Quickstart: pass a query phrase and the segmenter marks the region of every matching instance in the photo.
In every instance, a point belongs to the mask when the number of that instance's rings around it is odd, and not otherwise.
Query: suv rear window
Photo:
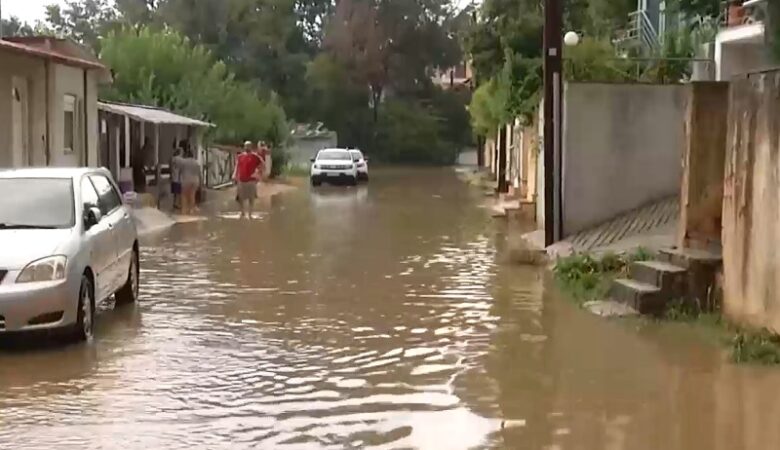
[[[345,150],[324,150],[319,153],[317,159],[320,160],[338,160],[351,161],[352,158],[349,152]]]

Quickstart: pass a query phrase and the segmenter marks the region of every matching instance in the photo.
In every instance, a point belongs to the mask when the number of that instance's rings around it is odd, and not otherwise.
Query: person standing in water
[[[244,144],[244,151],[238,157],[234,174],[234,179],[237,184],[237,199],[241,208],[241,218],[247,217],[251,219],[255,202],[257,198],[257,184],[261,176],[263,168],[263,162],[261,156],[256,153],[251,142],[247,141]]]
[[[184,146],[182,142],[175,150],[170,164],[171,182],[171,191],[173,198],[173,206],[174,210],[181,209],[182,207],[181,198],[182,194],[181,173],[181,169],[183,158],[182,154]]]
[[[196,196],[200,187],[201,179],[201,168],[200,164],[195,157],[191,149],[187,146],[184,151],[184,157],[180,164],[180,175],[182,187],[182,213],[186,215],[190,215],[194,213],[196,206]]]

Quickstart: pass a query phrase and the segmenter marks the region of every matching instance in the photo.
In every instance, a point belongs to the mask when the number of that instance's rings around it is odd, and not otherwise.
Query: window
[[[323,150],[318,154],[317,159],[320,160],[330,160],[349,161],[353,160],[349,152],[345,150]]]
[[[85,208],[99,207],[99,197],[92,183],[88,177],[83,177],[81,184],[81,196],[82,202]]]
[[[72,153],[75,148],[75,137],[77,134],[76,121],[76,97],[72,95],[65,95],[63,104],[64,114],[64,151],[67,153]]]
[[[94,175],[89,177],[96,188],[99,199],[99,205],[101,212],[104,216],[109,214],[119,207],[121,204],[121,198],[112,184],[106,177],[99,175]]]
[[[0,182],[0,192],[9,193],[24,193],[24,195],[8,195],[0,196],[0,224],[6,227],[55,228],[69,228],[74,226],[74,204],[72,183],[70,179],[44,178],[2,178]]]

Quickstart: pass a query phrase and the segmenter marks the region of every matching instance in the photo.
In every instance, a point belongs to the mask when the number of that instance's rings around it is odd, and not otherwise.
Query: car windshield
[[[0,178],[0,192],[4,193],[0,198],[0,229],[70,228],[75,225],[74,198],[72,183],[71,179],[41,178]]]
[[[317,158],[319,160],[328,160],[351,161],[352,158],[349,152],[344,150],[328,150],[320,152]]]

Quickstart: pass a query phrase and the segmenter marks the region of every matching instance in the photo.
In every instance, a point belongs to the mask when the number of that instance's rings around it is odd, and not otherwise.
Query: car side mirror
[[[367,162],[365,163],[369,162],[369,158],[368,157],[364,157],[364,162]]]
[[[86,207],[84,215],[84,221],[85,229],[89,230],[100,222],[102,218],[102,214],[99,208],[95,207]]]
[[[316,160],[316,158],[312,157],[311,159],[310,157],[310,162],[314,163]]]

